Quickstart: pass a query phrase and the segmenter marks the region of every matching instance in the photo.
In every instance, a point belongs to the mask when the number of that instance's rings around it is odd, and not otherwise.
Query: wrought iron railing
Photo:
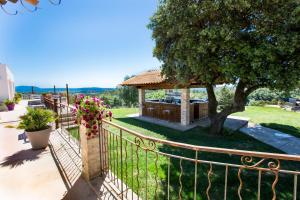
[[[205,199],[211,200],[218,199],[232,200],[237,199],[256,199],[260,200],[271,199],[289,199],[296,200],[300,198],[300,188],[298,184],[298,177],[300,174],[300,156],[247,151],[191,145],[146,136],[115,124],[106,120],[102,120],[99,136],[100,138],[100,160],[102,168],[102,173],[119,192],[119,198],[124,199]]]
[[[47,108],[52,110],[57,114],[57,118],[55,122],[56,129],[57,129],[66,140],[68,140],[69,144],[74,145],[72,146],[77,146],[78,153],[80,153],[80,138],[79,129],[77,124],[75,124],[75,118],[73,115],[72,110],[75,108],[71,105],[67,105],[69,104],[67,102],[63,102],[61,97],[57,98],[51,98],[43,97],[43,101],[46,107]]]

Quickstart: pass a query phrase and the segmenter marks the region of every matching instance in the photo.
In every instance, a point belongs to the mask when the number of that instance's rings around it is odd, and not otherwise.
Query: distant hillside
[[[89,87],[85,88],[69,88],[69,92],[72,93],[84,93],[82,94],[91,93],[102,93],[106,91],[111,91],[116,89],[114,88],[104,88],[92,87]],[[16,86],[16,92],[23,93],[31,93],[32,91],[32,86]],[[34,87],[34,92],[37,93],[46,93],[53,92],[53,88],[44,88]],[[65,88],[56,88],[56,92],[58,93],[65,92]]]

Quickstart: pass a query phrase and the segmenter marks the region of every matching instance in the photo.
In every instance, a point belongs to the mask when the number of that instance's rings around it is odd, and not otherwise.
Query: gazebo
[[[179,123],[183,126],[187,126],[196,121],[208,117],[208,103],[206,100],[196,99],[190,99],[190,88],[199,88],[204,86],[200,82],[191,81],[187,84],[181,84],[177,81],[168,79],[161,75],[161,70],[151,70],[153,71],[148,71],[135,76],[125,81],[120,85],[125,86],[133,86],[138,88],[139,100],[139,116],[146,117],[150,117],[156,119],[168,121],[168,122]],[[157,89],[166,89],[166,99],[159,99],[145,100],[145,90],[154,90]]]

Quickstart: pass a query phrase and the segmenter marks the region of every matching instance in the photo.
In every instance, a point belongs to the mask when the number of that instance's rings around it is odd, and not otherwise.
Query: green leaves
[[[48,128],[49,124],[50,123],[55,121],[55,114],[53,111],[44,109],[36,109],[28,108],[27,110],[27,114],[21,117],[21,121],[18,127],[18,128],[23,129],[30,132],[35,131],[43,130]]]
[[[235,84],[237,80],[241,80],[246,83],[248,88],[254,85],[261,85],[277,89],[289,90],[295,88],[300,77],[300,2],[296,0],[278,1],[274,0],[266,1],[241,0],[235,1],[166,0],[161,2],[157,11],[153,16],[148,26],[153,32],[153,38],[156,43],[154,50],[154,55],[163,63],[162,68],[163,73],[169,77],[176,78],[182,81],[187,81],[195,78],[204,83],[211,84],[216,84],[221,80],[226,80],[230,83]]]

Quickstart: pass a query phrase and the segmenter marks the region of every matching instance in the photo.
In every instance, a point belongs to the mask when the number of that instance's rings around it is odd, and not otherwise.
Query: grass
[[[120,176],[122,169],[124,174],[128,174],[128,178],[122,179],[144,199],[146,199],[146,195],[152,199],[157,195],[157,199],[165,199],[167,195],[167,184],[168,164],[170,161],[170,199],[178,199],[180,188],[180,179],[182,183],[182,199],[193,199],[194,189],[195,165],[193,162],[173,158],[169,160],[168,158],[160,155],[157,157],[156,153],[149,151],[145,151],[140,148],[133,147],[128,143],[123,144],[123,155],[126,154],[125,147],[129,155],[123,161],[127,167],[120,168],[120,157],[117,157],[117,153],[120,149],[116,142],[121,142],[115,137],[109,137],[111,163],[109,164],[111,169],[118,168],[113,171]],[[199,127],[183,132],[126,117],[128,114],[137,113],[138,110],[134,108],[126,109],[122,108],[113,110],[114,117],[113,122],[127,128],[152,137],[196,145],[257,151],[277,153],[283,153],[272,147],[262,143],[239,132],[230,134],[226,132],[224,136],[215,136],[209,135],[207,130]],[[213,165],[211,179],[212,183],[209,193],[211,199],[223,199],[224,190],[225,170],[224,166]],[[241,176],[243,182],[242,195],[243,199],[257,199],[257,183],[258,171],[244,170]],[[197,166],[197,177],[198,181],[197,190],[197,199],[206,199],[206,190],[209,184],[208,179],[209,164],[201,164]],[[276,186],[278,199],[292,199],[293,176],[289,175],[281,175],[280,180]],[[238,168],[229,168],[227,199],[239,199],[237,193],[239,185],[238,172]],[[199,159],[204,160],[240,164],[240,156],[224,155],[200,152]],[[195,151],[171,147],[157,143],[156,149],[162,152],[191,158],[195,158]],[[274,180],[274,174],[270,173],[263,173],[262,178],[261,197],[264,199],[272,199],[271,185]],[[281,162],[282,168],[294,170],[300,167],[298,163],[290,162]],[[123,133],[128,140],[134,141],[134,137]],[[180,164],[183,170],[181,175]],[[158,183],[158,188],[156,188],[156,180]],[[149,190],[145,189],[147,183]],[[129,153],[133,150],[133,154]],[[147,146],[147,141],[144,141]],[[147,178],[144,176],[148,174]]]
[[[69,128],[68,131],[71,136],[76,139],[79,140],[80,134],[79,133],[79,129],[76,127],[72,128]]]
[[[299,137],[300,137],[300,113],[292,112],[290,111],[286,111],[280,108],[268,107],[252,106],[248,106],[244,112],[234,114],[234,115],[239,116],[246,117],[250,118],[250,121],[256,123],[260,124],[263,126],[270,128]]]
[[[195,169],[195,163],[188,161],[175,158],[170,159],[151,151],[146,151],[127,141],[134,141],[136,138],[124,131],[122,136],[129,140],[122,140],[123,167],[121,168],[120,149],[120,138],[116,136],[120,131],[116,129],[110,128],[116,135],[110,135],[107,138],[109,151],[109,165],[111,170],[120,178],[121,170],[124,174],[123,181],[131,188],[143,199],[161,199],[166,199],[167,195],[168,169],[170,165],[170,199],[179,199],[180,179],[182,184],[182,191],[181,195],[182,199],[193,199],[194,191]],[[256,151],[279,153],[283,153],[272,147],[262,143],[239,132],[231,133],[227,133],[223,136],[215,136],[209,135],[207,130],[199,127],[183,132],[141,121],[132,118],[128,118],[127,115],[139,112],[136,108],[121,108],[112,110],[114,117],[113,122],[134,131],[136,131],[142,134],[162,139],[196,145]],[[223,199],[225,174],[225,166],[212,165],[211,183],[211,187],[209,191],[210,199]],[[243,199],[257,199],[257,182],[258,172],[255,170],[243,170],[241,177],[243,184],[241,192]],[[208,178],[208,172],[211,165],[202,163],[197,166],[197,200],[207,199],[206,191],[209,185]],[[277,199],[292,199],[293,183],[293,175],[281,175],[278,184],[276,185]],[[232,200],[239,199],[237,191],[240,185],[238,177],[238,169],[229,167],[228,172],[228,183],[227,198]],[[198,159],[217,162],[241,164],[240,156],[228,155],[223,155],[212,153],[199,152]],[[156,143],[156,149],[157,151],[190,158],[195,158],[195,152],[191,150],[171,147],[167,145]],[[262,172],[261,199],[272,199],[272,191],[271,187],[275,177],[273,173],[266,173]],[[299,170],[300,167],[298,163],[282,161],[280,166],[285,169],[295,170]],[[74,128],[72,135],[78,134]],[[150,145],[148,141],[144,141],[146,146]],[[300,188],[298,185],[298,194],[300,194]],[[147,184],[149,190],[145,190]]]

